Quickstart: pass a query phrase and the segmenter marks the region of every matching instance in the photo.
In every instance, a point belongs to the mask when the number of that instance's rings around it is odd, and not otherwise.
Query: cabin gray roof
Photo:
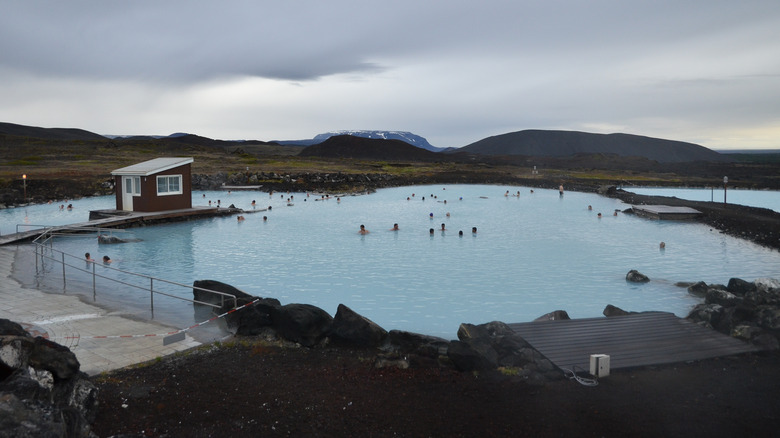
[[[193,162],[195,158],[189,157],[163,157],[146,161],[122,168],[114,170],[110,173],[113,175],[124,175],[147,176],[173,168],[188,164]]]

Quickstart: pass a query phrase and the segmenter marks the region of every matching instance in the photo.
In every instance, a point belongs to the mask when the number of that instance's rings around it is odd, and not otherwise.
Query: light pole
[[[724,187],[724,204],[726,204],[727,200],[727,189],[728,177],[726,176],[725,175],[723,179]]]
[[[23,181],[23,187],[24,199],[26,203],[26,183],[27,175],[25,174],[22,175]]]

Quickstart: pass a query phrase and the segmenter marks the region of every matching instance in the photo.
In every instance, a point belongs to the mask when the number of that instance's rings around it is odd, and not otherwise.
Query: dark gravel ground
[[[364,350],[283,348],[245,341],[228,346],[202,348],[185,355],[172,357],[140,367],[121,370],[96,379],[100,394],[100,410],[92,430],[101,437],[123,434],[161,437],[353,436],[370,437],[458,437],[579,436],[594,437],[643,436],[650,437],[695,436],[726,437],[745,436],[775,436],[780,422],[780,355],[776,352],[714,359],[699,362],[617,371],[600,381],[598,386],[587,387],[565,379],[537,386],[497,372],[476,375],[432,366],[421,366],[405,369],[373,367],[374,352]]]

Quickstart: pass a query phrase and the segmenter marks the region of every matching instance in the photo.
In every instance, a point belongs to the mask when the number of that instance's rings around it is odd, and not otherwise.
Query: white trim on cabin
[[[168,170],[177,167],[195,162],[193,157],[165,157],[163,158],[158,158],[139,163],[112,171],[111,175],[118,175],[122,176],[127,175],[148,176]]]

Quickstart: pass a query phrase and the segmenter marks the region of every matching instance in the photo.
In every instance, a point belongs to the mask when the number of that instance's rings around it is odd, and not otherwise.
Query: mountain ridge
[[[153,136],[105,136],[77,128],[45,128],[0,122],[0,135],[38,138],[56,141],[124,140],[131,141],[156,140],[209,147],[213,146],[224,147],[257,144],[304,147],[316,144],[321,144],[334,137],[348,137],[401,142],[417,149],[437,155],[442,159],[452,154],[500,157],[550,157],[555,158],[597,154],[627,157],[641,157],[661,163],[674,163],[698,161],[718,162],[733,161],[734,154],[722,154],[699,145],[691,143],[623,133],[601,134],[574,131],[530,129],[491,136],[457,149],[432,147],[424,138],[406,131],[334,131],[317,135],[313,139],[305,141],[216,140],[192,134],[178,132],[165,137]],[[400,151],[397,147],[390,153],[378,151],[374,143],[368,144],[378,160],[388,156],[399,156]],[[408,159],[432,159],[427,155],[418,155],[414,149],[408,149]],[[365,150],[359,153],[348,148],[345,153],[367,159],[371,158]],[[360,142],[351,142],[351,148],[357,147]],[[332,154],[321,150],[317,153]]]
[[[432,145],[423,137],[408,131],[378,130],[339,130],[318,134],[311,139],[291,140],[273,140],[281,145],[294,145],[309,146],[320,143],[334,136],[349,135],[353,136],[373,139],[400,140],[417,147],[433,152],[442,152],[445,148],[436,147]]]
[[[303,156],[312,156],[334,158],[344,158],[378,160],[402,160],[435,161],[442,158],[441,154],[423,149],[398,139],[375,139],[345,134],[330,137],[324,141],[304,148],[298,155]]]
[[[616,154],[622,156],[637,156],[660,162],[717,161],[731,161],[728,157],[702,146],[691,143],[624,133],[600,134],[577,131],[551,130],[541,130],[529,129],[488,137],[458,149],[457,151],[481,155],[509,155],[562,157],[580,154]]]

